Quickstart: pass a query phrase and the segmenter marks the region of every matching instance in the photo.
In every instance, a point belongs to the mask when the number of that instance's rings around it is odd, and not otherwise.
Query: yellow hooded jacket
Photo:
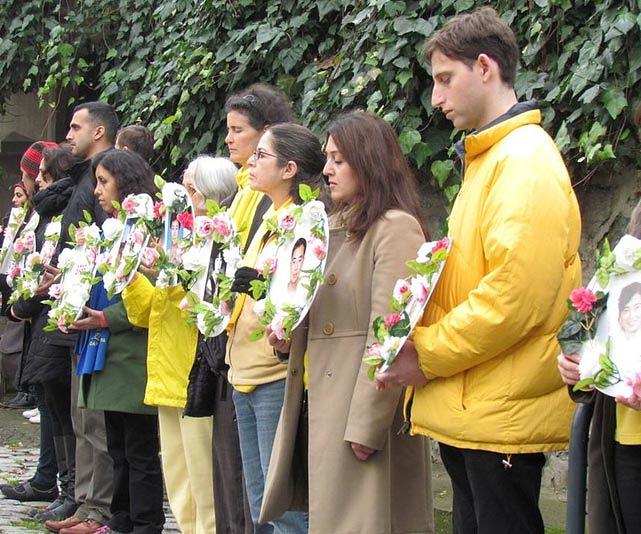
[[[411,433],[425,435],[455,447],[510,453],[525,453],[564,449],[567,445],[573,406],[557,371],[556,356],[561,352],[555,337],[566,316],[568,294],[582,281],[578,249],[580,237],[580,212],[565,165],[552,139],[540,128],[541,112],[530,109],[464,138],[466,175],[450,216],[449,233],[453,243],[452,251],[421,323],[413,337],[419,356],[419,364],[427,377],[437,377],[426,386],[408,393],[408,404],[411,408]]]
[[[184,408],[187,398],[187,389],[189,374],[195,358],[198,338],[198,331],[195,325],[187,323],[187,315],[178,306],[186,294],[181,285],[167,288],[155,287],[143,276],[137,276],[123,292],[123,299],[129,321],[136,326],[148,328],[147,381],[144,403],[148,405]],[[241,168],[236,175],[238,190],[229,209],[230,213],[241,235],[241,246],[244,246],[254,214],[263,195],[259,192],[251,190],[249,186],[249,168]]]

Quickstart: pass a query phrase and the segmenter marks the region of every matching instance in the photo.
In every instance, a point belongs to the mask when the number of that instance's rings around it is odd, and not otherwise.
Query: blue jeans
[[[267,524],[258,524],[267,473],[275,435],[283,403],[285,384],[285,379],[258,386],[250,393],[242,393],[233,389],[233,400],[235,406],[244,476],[252,520],[255,526],[255,534],[290,534],[307,533],[308,515],[302,512],[287,512],[278,519]]]

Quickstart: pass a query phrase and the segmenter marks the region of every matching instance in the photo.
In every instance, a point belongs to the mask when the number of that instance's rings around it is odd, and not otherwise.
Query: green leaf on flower
[[[154,178],[154,183],[157,189],[162,190],[163,186],[167,183],[166,182],[161,176],[157,175],[155,175]]]
[[[85,221],[89,224],[93,221],[92,216],[87,210],[83,210],[83,217]]]
[[[389,328],[389,335],[395,337],[404,337],[409,335],[410,331],[410,321],[409,317],[406,312],[403,312],[401,320]]]
[[[594,385],[594,380],[592,377],[588,377],[578,382],[573,386],[572,391],[575,392],[588,388]]]
[[[384,325],[384,318],[381,316],[379,316],[374,319],[373,324],[373,331],[376,338],[379,343],[384,343],[385,335],[386,337],[387,331]]]
[[[266,289],[266,285],[264,281],[258,280],[252,280],[250,284],[250,289],[253,300],[260,300],[264,296]]]
[[[301,199],[304,203],[312,201],[318,198],[319,190],[313,191],[309,185],[305,184],[300,184],[298,192]]]
[[[374,381],[377,368],[376,366],[370,366],[367,371],[368,378],[370,381]]]

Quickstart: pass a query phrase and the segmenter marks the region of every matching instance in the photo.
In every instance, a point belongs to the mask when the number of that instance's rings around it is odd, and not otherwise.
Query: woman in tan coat
[[[300,462],[301,443],[308,437],[309,528],[312,534],[378,534],[433,532],[430,470],[427,441],[401,433],[402,419],[401,388],[377,392],[362,361],[367,345],[373,342],[372,321],[376,316],[388,313],[393,288],[397,279],[409,275],[405,262],[414,256],[425,238],[420,221],[420,212],[415,182],[391,127],[380,118],[363,112],[353,112],[342,116],[329,127],[326,146],[327,161],[324,170],[336,208],[330,220],[330,237],[325,279],[309,312],[307,325],[296,330],[290,346],[278,341],[272,333],[269,338],[276,350],[290,353],[285,400],[266,484],[261,520],[279,515],[283,510],[304,507],[305,489],[305,462]],[[305,407],[308,411],[309,433],[300,432]]]

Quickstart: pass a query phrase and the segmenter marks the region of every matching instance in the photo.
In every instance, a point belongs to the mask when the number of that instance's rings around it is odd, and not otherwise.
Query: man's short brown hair
[[[121,147],[126,148],[140,155],[149,164],[153,155],[154,140],[153,136],[149,130],[140,124],[135,124],[123,128],[119,130],[116,139],[118,143]]]
[[[502,20],[494,9],[486,6],[478,9],[470,13],[458,15],[450,20],[439,30],[426,41],[423,52],[426,60],[429,64],[434,51],[439,51],[451,59],[461,61],[470,66],[475,62],[480,54],[485,54],[498,63],[500,71],[501,79],[506,85],[513,87],[515,82],[517,65],[519,57],[519,50],[515,35],[509,26]]]

